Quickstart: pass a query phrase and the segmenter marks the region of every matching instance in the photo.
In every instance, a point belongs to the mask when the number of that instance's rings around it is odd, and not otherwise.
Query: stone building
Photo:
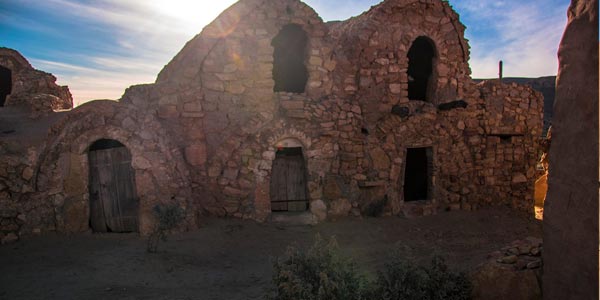
[[[73,106],[72,97],[67,87],[59,86],[55,84],[56,78],[50,74],[34,69],[26,59],[21,54],[14,50],[2,47],[0,47],[0,107],[9,106],[23,106],[32,107],[32,111],[42,112],[71,109]]]
[[[47,124],[47,131],[27,148],[10,146],[22,135],[2,135],[0,169],[0,212],[2,236],[44,231],[79,232],[87,229],[148,232],[153,224],[152,207],[160,202],[175,202],[186,208],[190,228],[201,215],[231,216],[261,221],[298,214],[311,223],[346,215],[428,215],[443,210],[473,210],[482,205],[506,205],[533,213],[533,192],[538,145],[542,130],[542,95],[528,87],[491,80],[476,84],[470,78],[469,48],[460,19],[447,2],[438,0],[386,0],[361,15],[344,21],[324,23],[314,10],[298,0],[242,0],[234,4],[193,38],[160,73],[155,83],[129,87],[119,101],[92,101],[67,112],[55,113],[32,122]]]

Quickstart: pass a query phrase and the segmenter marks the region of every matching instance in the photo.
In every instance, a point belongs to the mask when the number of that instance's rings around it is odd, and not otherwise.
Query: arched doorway
[[[88,152],[89,164],[90,221],[90,226],[94,232],[138,232],[139,201],[136,193],[134,171],[131,165],[131,154],[125,146],[116,140],[102,139],[91,144]]]
[[[10,69],[0,66],[0,107],[4,107],[7,96],[11,94],[12,90],[12,73]]]
[[[431,95],[433,91],[434,82],[432,82],[433,62],[435,55],[435,47],[432,41],[428,38],[424,36],[419,36],[412,44],[407,55],[409,64],[408,65],[408,94],[409,100],[413,100],[430,101]]]
[[[303,93],[308,79],[308,72],[305,63],[307,51],[307,44],[308,38],[306,33],[299,24],[289,24],[284,26],[270,44],[274,47],[273,77],[275,83],[274,88],[274,92],[282,92]]]
[[[277,150],[275,159],[272,165],[272,170],[270,186],[271,210],[275,212],[287,211],[292,212],[302,212],[308,210],[308,201],[307,182],[306,165],[302,151],[302,147],[293,147],[281,147]]]

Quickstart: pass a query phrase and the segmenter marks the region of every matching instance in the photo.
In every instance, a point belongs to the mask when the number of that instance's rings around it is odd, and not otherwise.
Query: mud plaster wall
[[[86,170],[84,150],[96,138],[114,138],[127,145],[132,154],[139,193],[146,194],[148,206],[160,199],[175,197],[189,208],[190,214],[206,214],[265,220],[271,214],[269,189],[270,175],[276,149],[280,141],[293,140],[302,145],[307,168],[310,209],[316,219],[348,215],[369,215],[377,205],[383,207],[376,215],[431,214],[443,209],[475,209],[482,204],[506,204],[519,209],[533,210],[533,187],[538,137],[541,133],[541,95],[524,86],[506,85],[494,80],[476,85],[469,78],[468,47],[458,17],[446,2],[387,0],[360,16],[342,22],[325,24],[311,8],[298,1],[241,0],[224,12],[186,45],[158,76],[157,83],[130,87],[118,103],[93,103],[70,112],[63,122],[53,127],[38,163],[35,156],[31,163],[36,178],[56,178],[55,182],[34,186],[39,195],[54,195],[55,206],[43,201],[49,220],[58,220],[59,226],[43,225],[50,230],[66,230],[70,223],[64,215],[73,197],[75,212],[87,209],[85,182],[80,182],[73,195],[66,191],[71,181]],[[307,58],[308,79],[305,94],[273,92],[273,48],[270,43],[282,27],[290,23],[299,24],[308,35]],[[406,54],[413,40],[424,35],[432,40],[436,49],[433,96],[429,102],[411,101],[407,98]],[[406,147],[432,147],[432,197],[428,201],[406,204],[403,200],[403,189]],[[439,105],[455,101],[464,102],[467,106],[441,110]],[[500,144],[498,132],[516,136]],[[86,216],[74,214],[75,223],[81,225]],[[505,112],[513,118],[505,122],[501,119]],[[29,228],[41,222],[25,222]]]

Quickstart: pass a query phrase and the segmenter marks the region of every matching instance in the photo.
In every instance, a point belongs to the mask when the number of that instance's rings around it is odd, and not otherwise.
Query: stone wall
[[[88,150],[91,144],[100,139],[110,139],[120,141],[131,153],[132,159],[131,163],[135,173],[135,185],[140,205],[139,221],[141,234],[151,232],[155,220],[152,215],[152,208],[159,203],[176,202],[189,213],[188,221],[194,221],[194,208],[190,206],[189,174],[179,149],[172,145],[160,123],[152,116],[139,109],[116,102],[105,100],[85,104],[70,112],[68,116],[52,127],[50,136],[45,145],[39,159],[35,181],[36,191],[52,199],[55,204],[56,225],[60,231],[75,232],[87,229],[89,217]]]
[[[477,172],[479,179],[487,188],[481,190],[481,194],[487,203],[504,203],[528,212],[533,213],[533,200],[534,186],[533,182],[537,179],[536,166],[541,154],[540,143],[542,139],[543,119],[543,98],[541,94],[526,86],[513,83],[505,84],[498,81],[487,81],[478,84],[480,96],[484,99],[485,111],[485,121],[481,124],[486,135],[480,146],[478,155],[482,158],[481,170]]]
[[[552,141],[549,152],[548,190],[544,210],[544,248],[543,259],[544,263],[543,286],[544,299],[598,299],[599,286],[598,269],[598,214],[599,210],[598,201],[599,110],[598,101],[598,0],[572,0],[568,12],[568,22],[559,49],[559,72],[557,78],[557,89],[552,130]]]
[[[24,106],[30,109],[34,112],[47,113],[52,111],[68,109],[73,107],[72,97],[67,86],[60,86],[56,85],[56,78],[51,74],[34,69],[29,63],[21,54],[14,50],[7,48],[0,47],[0,66],[7,68],[12,72],[12,92],[7,98],[5,106]]]
[[[271,216],[270,184],[272,168],[279,147],[301,147],[306,166],[309,209],[314,221],[349,215],[428,215],[443,210],[475,210],[481,205],[502,204],[529,211],[533,210],[534,167],[537,160],[537,138],[541,133],[542,96],[527,87],[490,81],[476,85],[469,77],[468,46],[464,37],[464,27],[447,2],[430,0],[387,0],[359,16],[342,22],[324,23],[311,8],[296,0],[242,0],[230,7],[188,43],[159,74],[156,83],[129,87],[119,102],[96,101],[69,112],[53,124],[44,142],[37,145],[30,161],[19,163],[6,181],[29,180],[30,196],[40,208],[26,209],[19,199],[9,197],[3,205],[14,208],[6,222],[18,226],[2,227],[3,232],[27,233],[42,227],[46,230],[71,231],[86,230],[88,200],[86,148],[98,138],[117,139],[132,152],[138,191],[142,194],[141,231],[146,232],[152,222],[147,209],[166,199],[173,199],[188,208],[190,222],[203,214],[265,220]],[[304,93],[274,92],[272,41],[287,24],[299,25],[307,36],[307,54],[304,58],[308,79]],[[435,49],[427,101],[410,100],[407,51],[417,37],[426,37]],[[428,198],[409,203],[403,198],[408,149],[428,147]],[[48,221],[19,221],[19,214],[38,210]]]
[[[268,6],[255,0],[237,2],[187,44],[159,75],[156,85],[132,88],[124,96],[123,101],[154,109],[180,146],[184,147],[191,174],[192,185],[202,208],[212,214],[262,219],[270,214],[269,187],[271,166],[278,141],[291,137],[302,142],[308,169],[310,202],[333,215],[362,214],[374,203],[385,201],[385,214],[399,214],[404,204],[402,197],[406,148],[433,147],[433,195],[430,202],[403,210],[420,214],[434,213],[439,209],[476,209],[479,204],[506,204],[529,211],[533,209],[533,171],[537,157],[537,135],[541,135],[541,95],[524,86],[504,85],[492,81],[476,86],[469,77],[468,48],[458,16],[444,1],[386,1],[361,15],[346,21],[324,24],[312,9],[297,1],[280,1]],[[283,26],[290,23],[301,25],[309,37],[307,63],[309,77],[305,94],[273,93],[273,48],[270,43]],[[432,95],[428,102],[408,100],[407,51],[418,36],[427,36],[436,48]],[[439,109],[439,104],[465,103],[454,109]],[[509,116],[504,119],[497,115],[505,113]]]
[[[178,148],[172,145],[160,123],[152,116],[134,107],[124,105],[114,101],[93,101],[61,115],[51,125],[45,140],[28,147],[22,147],[23,139],[3,139],[0,149],[2,156],[0,163],[0,238],[7,242],[21,235],[28,235],[50,231],[69,232],[80,232],[89,230],[88,149],[91,144],[100,139],[114,139],[125,145],[132,154],[132,164],[135,174],[135,187],[138,194],[140,206],[140,232],[145,235],[152,230],[155,220],[152,214],[152,208],[159,203],[177,203],[188,212],[186,227],[195,227],[195,209],[190,202],[189,173],[182,154]]]

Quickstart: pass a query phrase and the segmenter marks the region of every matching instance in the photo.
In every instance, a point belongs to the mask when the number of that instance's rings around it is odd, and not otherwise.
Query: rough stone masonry
[[[152,208],[159,203],[177,203],[187,210],[187,226],[193,229],[195,221],[204,215],[228,216],[264,221],[285,211],[304,215],[311,223],[348,215],[426,215],[445,210],[474,210],[483,205],[507,205],[533,214],[533,191],[542,125],[543,96],[529,87],[492,80],[475,84],[470,77],[468,44],[458,14],[443,0],[386,0],[362,14],[345,21],[324,23],[314,10],[298,0],[242,0],[234,4],[193,38],[161,71],[155,83],[129,87],[119,101],[92,101],[69,111],[30,116],[25,111],[39,111],[36,97],[17,102],[7,101],[0,114],[17,118],[13,130],[2,123],[0,167],[0,239],[12,240],[21,235],[50,231],[73,232],[88,231],[98,209],[110,210],[119,205],[132,205],[140,233],[147,233],[153,226]],[[131,156],[118,162],[131,167],[130,189],[136,192],[115,204],[110,196],[121,197],[101,183],[122,173],[97,171],[108,164],[89,163],[93,151],[110,151],[108,144],[126,148]],[[17,74],[18,70],[0,60],[1,65]],[[104,194],[90,191],[99,183]],[[111,218],[132,218],[112,212]]]

